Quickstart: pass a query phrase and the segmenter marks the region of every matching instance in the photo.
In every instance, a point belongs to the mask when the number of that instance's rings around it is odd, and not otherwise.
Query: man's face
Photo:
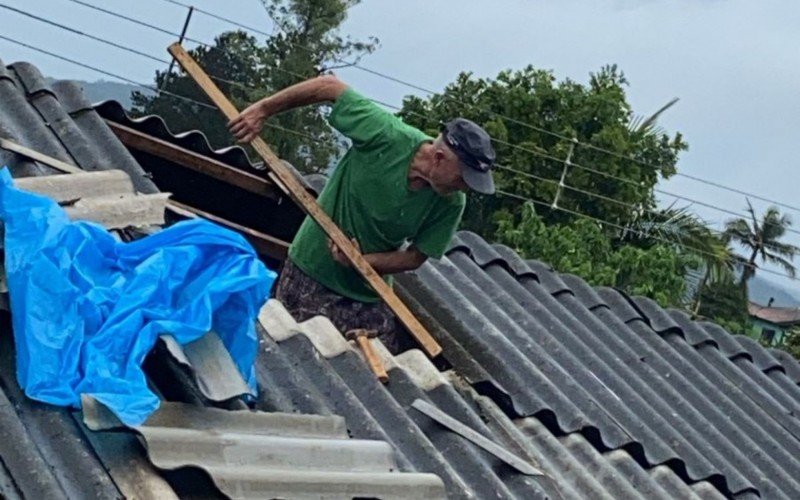
[[[448,195],[457,191],[467,191],[468,187],[462,177],[461,169],[458,158],[454,155],[438,149],[435,153],[436,166],[432,171],[428,180],[433,190],[440,195]]]

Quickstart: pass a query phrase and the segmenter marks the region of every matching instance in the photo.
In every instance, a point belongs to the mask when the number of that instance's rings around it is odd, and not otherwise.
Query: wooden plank
[[[296,177],[271,150],[261,138],[257,137],[250,143],[271,171],[287,189],[287,193],[307,213],[314,219],[333,242],[340,248],[351,264],[364,278],[388,306],[430,357],[435,357],[441,353],[441,347],[396,295],[392,289],[373,269],[347,237],[321,208]],[[239,112],[202,69],[183,48],[178,42],[169,46],[168,50],[181,66],[197,83],[229,120],[238,116]]]
[[[43,154],[39,152],[23,146],[4,138],[0,138],[0,148],[15,152],[27,158],[52,167],[67,173],[80,173],[84,172],[82,169],[52,157]]]
[[[136,192],[133,183],[126,172],[119,170],[109,170],[107,171],[84,172],[67,175],[54,175],[18,178],[14,180],[15,187],[50,197],[59,203],[85,198],[99,197],[113,195],[132,195]]]
[[[166,205],[170,193],[154,193],[156,194],[121,196],[115,196],[81,199],[72,205],[64,207],[67,214],[71,220],[83,220],[95,222],[102,225],[108,229],[119,229],[129,227],[142,227],[150,225],[163,225]]]
[[[172,200],[167,203],[166,208],[175,213],[188,218],[201,217],[242,234],[251,244],[260,253],[279,260],[285,260],[288,254],[289,243],[261,232],[252,229],[235,223],[181,203]]]
[[[106,123],[120,140],[123,144],[132,149],[150,154],[211,177],[259,195],[275,198],[277,194],[275,186],[272,182],[257,175],[234,168],[217,160],[203,156],[195,152],[106,119]]]

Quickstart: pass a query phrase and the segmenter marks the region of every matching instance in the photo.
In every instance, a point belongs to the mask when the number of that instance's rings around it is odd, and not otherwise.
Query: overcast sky
[[[364,65],[438,91],[464,69],[481,76],[495,76],[499,70],[530,65],[553,70],[557,77],[587,82],[589,73],[608,63],[617,63],[630,80],[629,99],[638,114],[650,114],[675,96],[681,100],[660,119],[666,130],[682,132],[691,148],[680,159],[678,170],[798,207],[800,104],[800,0],[549,0],[366,0],[352,10],[342,32],[358,38],[373,34],[382,40],[378,51],[364,60]],[[148,84],[161,64],[51,27],[1,9],[2,34]],[[166,59],[165,48],[174,38],[95,12],[67,0],[4,0],[7,4]],[[83,0],[178,32],[187,10],[160,0]],[[19,60],[34,62],[47,76],[92,80],[108,77],[0,40],[0,58],[7,64]],[[259,0],[185,0],[204,9],[269,32],[272,28]],[[674,178],[661,188],[735,210],[744,209],[745,197],[683,178]],[[340,76],[369,96],[399,104],[404,95],[419,92],[353,69],[340,72]],[[196,12],[188,31],[191,37],[206,41],[233,26]],[[710,221],[721,222],[729,216],[697,206],[696,211]],[[798,281],[778,280],[799,291]],[[800,236],[792,234],[788,240],[800,245]],[[800,213],[792,212],[800,228]],[[767,204],[754,202],[759,211]]]

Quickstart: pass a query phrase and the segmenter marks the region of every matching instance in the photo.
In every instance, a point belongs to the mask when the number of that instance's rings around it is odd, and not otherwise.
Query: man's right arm
[[[332,75],[325,75],[301,82],[262,99],[243,110],[238,117],[229,122],[229,129],[239,142],[244,143],[252,141],[260,132],[266,119],[287,110],[308,105],[334,101],[347,89],[347,85]]]

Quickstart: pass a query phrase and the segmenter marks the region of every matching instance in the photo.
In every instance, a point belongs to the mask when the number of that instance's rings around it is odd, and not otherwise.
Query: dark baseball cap
[[[462,175],[465,182],[472,190],[484,194],[493,194],[495,189],[491,171],[495,161],[496,155],[491,142],[491,138],[485,130],[475,123],[465,118],[457,118],[443,125],[442,131],[443,139],[461,161]]]

